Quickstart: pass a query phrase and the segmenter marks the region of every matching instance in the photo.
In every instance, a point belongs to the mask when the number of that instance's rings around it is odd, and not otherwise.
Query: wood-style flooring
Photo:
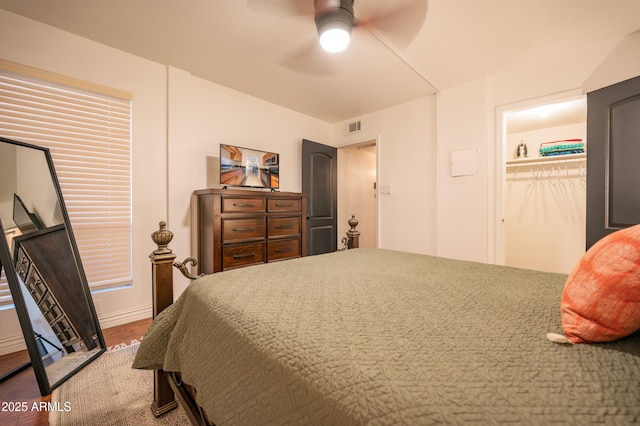
[[[23,412],[10,410],[8,402],[26,402],[29,409],[34,403],[45,402],[50,402],[50,396],[41,397],[33,369],[30,367],[0,384],[0,405],[0,426],[48,426],[48,412],[27,410]],[[146,319],[103,330],[103,334],[107,348],[121,343],[129,344],[134,339],[140,339],[144,334],[151,323],[151,319]],[[26,351],[22,351],[0,357],[0,372],[7,372],[23,364],[29,360]]]

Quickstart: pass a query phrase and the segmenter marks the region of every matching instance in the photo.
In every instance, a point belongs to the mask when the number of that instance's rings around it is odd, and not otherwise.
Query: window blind
[[[46,147],[50,150],[89,285],[92,290],[128,284],[132,283],[131,211],[131,94],[5,61],[0,61],[0,135],[11,139]],[[6,280],[0,283],[0,303],[10,303]]]

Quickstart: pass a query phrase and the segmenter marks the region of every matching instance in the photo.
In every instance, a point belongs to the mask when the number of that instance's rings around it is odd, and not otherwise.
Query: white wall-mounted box
[[[451,177],[474,175],[478,172],[478,150],[474,148],[470,149],[464,149],[451,151]]]

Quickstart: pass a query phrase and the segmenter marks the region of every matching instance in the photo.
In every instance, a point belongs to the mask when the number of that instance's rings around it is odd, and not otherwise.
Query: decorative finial
[[[356,228],[359,222],[355,217],[355,216],[353,213],[351,219],[348,220],[348,223],[351,228],[350,231],[355,232],[357,231]]]
[[[159,224],[159,230],[158,230],[151,234],[152,239],[158,247],[153,253],[157,255],[162,254],[167,254],[173,251],[167,247],[171,241],[173,237],[173,233],[166,229],[166,222],[162,220]]]

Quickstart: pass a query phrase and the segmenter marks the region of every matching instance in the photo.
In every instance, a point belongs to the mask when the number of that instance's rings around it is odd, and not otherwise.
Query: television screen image
[[[238,186],[260,188],[279,189],[279,154],[225,144],[220,144],[220,184],[224,186]]]

